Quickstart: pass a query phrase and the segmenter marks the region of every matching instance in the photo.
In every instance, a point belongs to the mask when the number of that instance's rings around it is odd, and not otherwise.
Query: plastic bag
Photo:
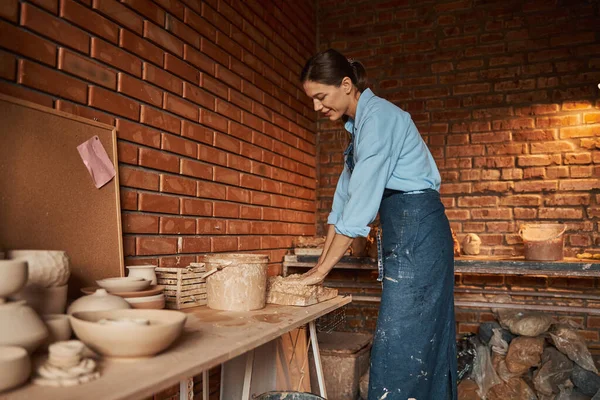
[[[557,325],[550,334],[550,336],[557,349],[568,356],[573,361],[583,368],[596,373],[599,373],[594,363],[591,355],[583,338],[577,334],[577,332],[565,326]]]
[[[542,364],[541,368],[537,370],[534,376],[533,382],[536,390],[545,395],[550,395],[559,393],[559,386],[567,380],[572,373],[574,364],[569,358],[554,348],[552,347],[547,347],[542,354]]]
[[[492,387],[487,395],[486,400],[538,400],[535,393],[522,378],[511,378],[508,382]]]
[[[509,344],[503,338],[501,329],[493,329],[493,334],[489,342],[489,346],[493,352],[502,355],[507,355]]]
[[[473,369],[473,365],[476,353],[475,345],[474,340],[474,334],[470,333],[471,334],[466,334],[457,341],[457,359],[458,373],[457,375],[458,383],[462,381]]]
[[[497,374],[501,380],[505,383],[516,377],[519,377],[520,374],[513,373],[509,371],[506,364],[505,355],[501,355],[497,353],[492,353],[492,364]]]
[[[541,361],[541,356],[543,352],[544,338],[542,337],[533,338],[529,337],[518,337],[513,340],[510,345],[506,357],[506,364],[509,371],[518,375],[525,374],[531,367],[540,365]]]
[[[548,331],[548,330],[554,321],[552,317],[546,314],[535,312],[531,312],[506,309],[495,309],[500,325],[510,330],[513,334],[531,337],[536,337]]]
[[[480,343],[476,343],[476,355],[474,361],[473,369],[471,377],[477,384],[479,388],[477,392],[482,398],[486,398],[488,391],[494,386],[503,382],[496,373],[491,362],[490,351],[488,347]]]

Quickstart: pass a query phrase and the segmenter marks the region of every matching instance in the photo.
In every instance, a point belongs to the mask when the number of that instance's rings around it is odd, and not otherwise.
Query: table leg
[[[209,400],[209,394],[210,390],[209,383],[209,370],[202,371],[203,394],[203,400]]]
[[[321,397],[327,398],[327,396],[325,384],[323,371],[321,361],[319,348],[316,329],[316,325],[314,320],[309,322],[309,326],[310,336],[313,353],[315,364],[315,368],[317,375],[318,383]]]
[[[191,377],[184,380],[180,381],[179,390],[180,395],[179,398],[181,400],[193,400],[194,396],[194,384],[193,377]]]
[[[252,374],[254,359],[254,350],[250,350],[247,355],[244,379],[242,394],[242,400],[250,400],[250,387],[252,379]]]

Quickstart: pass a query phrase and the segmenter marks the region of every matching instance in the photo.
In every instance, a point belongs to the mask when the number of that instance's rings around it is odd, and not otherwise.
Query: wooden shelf
[[[184,333],[172,348],[157,356],[139,361],[130,362],[102,360],[99,365],[102,375],[99,380],[68,388],[55,388],[38,386],[30,384],[10,392],[0,394],[0,399],[17,400],[41,399],[48,400],[130,400],[146,398],[179,382],[234,358],[273,340],[284,334],[343,306],[353,301],[351,296],[339,296],[333,299],[312,306],[302,307],[270,305],[263,309],[247,312],[234,312],[218,311],[202,307],[187,310],[188,316]]]
[[[484,256],[478,257],[471,256],[455,258],[455,273],[478,274],[519,275],[534,275],[568,277],[600,277],[600,261],[594,260],[581,260],[574,258],[566,258],[560,261],[526,261],[521,257],[505,258]],[[343,257],[334,269],[377,270],[377,265],[375,260],[369,258]],[[283,264],[285,276],[288,268],[312,268],[318,260],[318,256],[306,256],[286,255]]]

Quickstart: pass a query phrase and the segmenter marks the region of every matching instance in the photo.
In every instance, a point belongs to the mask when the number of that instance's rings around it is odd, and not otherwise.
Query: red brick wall
[[[312,2],[217,0],[1,0],[0,5],[0,92],[87,118],[92,118],[117,127],[125,255],[128,263],[154,263],[163,266],[186,265],[202,252],[250,251],[270,254],[271,262],[280,263],[294,236],[314,234],[316,174],[314,114],[296,79],[305,59],[316,51],[316,23]],[[279,264],[272,264],[272,274],[278,271]]]
[[[320,49],[333,47],[365,63],[375,93],[390,100],[411,113],[437,162],[443,177],[442,194],[452,226],[460,238],[472,231],[483,239],[483,254],[522,254],[522,245],[516,233],[521,222],[567,222],[566,248],[569,255],[600,245],[597,219],[600,214],[600,105],[598,86],[600,79],[600,37],[598,33],[599,3],[582,0],[556,2],[533,0],[486,1],[471,0],[423,2],[416,0],[320,0],[318,9]],[[333,192],[342,163],[341,150],[347,141],[339,123],[320,122],[318,161],[320,165],[318,199],[319,234],[331,205]]]

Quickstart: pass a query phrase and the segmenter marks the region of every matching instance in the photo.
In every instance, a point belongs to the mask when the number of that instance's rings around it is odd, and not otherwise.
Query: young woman
[[[437,400],[456,399],[456,373],[455,324],[453,300],[453,243],[450,228],[439,193],[441,179],[434,160],[409,114],[387,101],[374,95],[366,86],[366,72],[360,63],[349,60],[337,51],[331,49],[319,53],[308,60],[300,76],[306,94],[313,99],[314,109],[333,121],[342,119],[352,139],[345,153],[345,165],[338,182],[328,222],[329,226],[323,253],[316,266],[301,277],[304,284],[319,284],[343,255],[355,237],[368,235],[371,224],[379,211],[382,231],[379,278],[383,285],[378,321],[371,356],[369,399],[398,399]]]

